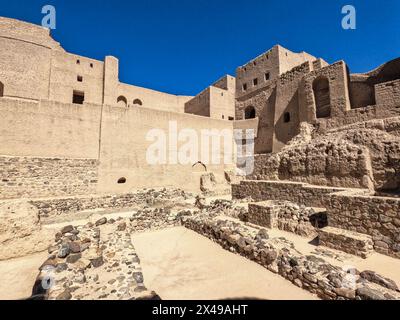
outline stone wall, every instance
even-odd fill
[[[313,207],[317,207],[326,208],[329,226],[335,227],[368,235],[372,237],[374,248],[377,252],[398,258],[400,258],[400,198],[395,198],[371,196],[367,189],[350,189],[346,190],[337,188],[319,187],[305,184],[289,182],[267,181],[248,181],[232,185],[232,195],[234,199],[239,199],[250,198],[254,201],[281,200],[291,201],[298,204]]]
[[[326,198],[325,204],[328,214],[328,224],[332,226],[372,236],[375,251],[384,254],[400,258],[400,198],[394,198],[378,197],[355,195],[350,195],[346,193],[335,193]]]
[[[400,80],[394,80],[396,81],[384,82],[386,83],[377,84],[375,87],[375,91],[376,101],[378,105],[395,106],[399,106],[400,108]]]
[[[70,159],[48,158],[12,157],[0,156],[0,199],[20,198],[29,197],[41,197],[67,195],[86,194],[95,193],[97,185],[97,171],[98,161],[93,159]]]

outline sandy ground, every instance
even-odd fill
[[[24,299],[30,297],[32,292],[32,288],[38,274],[38,269],[48,256],[47,252],[42,252],[20,258],[12,259],[13,260],[0,261],[0,300],[9,300]]]
[[[317,297],[293,285],[288,281],[272,273],[259,265],[240,256],[229,252],[223,249],[218,245],[194,232],[183,227],[176,227],[163,230],[132,235],[133,243],[141,260],[145,283],[148,288],[156,291],[165,300],[173,299],[182,300],[195,299],[195,300],[241,298],[246,298],[284,300],[315,300]]]

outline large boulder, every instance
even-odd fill
[[[41,227],[38,211],[39,210],[27,201],[21,200],[0,201],[0,260],[4,260],[23,256],[34,253],[43,251],[47,249],[52,240],[53,236],[52,232]]]

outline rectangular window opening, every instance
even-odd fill
[[[74,91],[73,94],[73,104],[83,104],[84,102],[84,96],[85,98],[84,92],[80,91]]]

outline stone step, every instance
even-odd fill
[[[334,249],[341,251],[364,258],[364,259],[368,257],[373,251],[373,242],[372,237],[367,235],[355,232],[333,227],[325,227],[325,228],[318,230],[319,240],[319,245]]]

